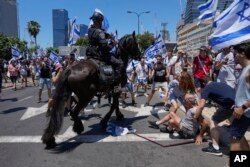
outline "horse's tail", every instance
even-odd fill
[[[53,104],[50,113],[50,118],[49,123],[47,127],[44,131],[42,138],[43,143],[47,143],[53,140],[53,136],[56,134],[58,134],[61,128],[63,122],[64,112],[65,103],[70,96],[71,95],[71,91],[68,89],[67,84],[68,77],[70,74],[70,69],[66,69],[61,77],[60,81],[57,86],[56,89],[55,93],[53,97]]]

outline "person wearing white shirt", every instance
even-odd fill
[[[144,87],[144,95],[147,96],[147,83],[149,71],[148,65],[145,63],[145,59],[146,58],[142,57],[139,64],[136,66],[137,82],[137,86],[136,91],[138,94],[139,87],[142,86]]]
[[[216,57],[215,64],[215,68],[219,70],[219,73],[217,78],[217,82],[220,82],[225,83],[231,87],[235,89],[236,81],[234,73],[235,63],[234,56],[232,52],[230,52],[230,48],[223,48],[221,53],[219,53]]]

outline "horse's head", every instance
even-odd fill
[[[137,42],[135,34],[135,30],[132,34],[128,35],[126,35],[120,39],[119,44],[120,45],[118,45],[121,52],[121,53],[126,55],[130,58],[137,60],[139,60],[141,56],[141,54],[138,43]]]

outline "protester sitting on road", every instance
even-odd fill
[[[164,123],[167,123],[167,126],[163,125],[160,126],[155,124],[155,122],[149,121],[148,121],[150,125],[155,126],[153,127],[160,128],[161,133],[162,132],[169,133],[174,133],[174,131],[177,131],[181,138],[188,139],[193,138],[197,135],[199,128],[198,118],[197,120],[194,116],[197,106],[198,106],[197,101],[198,103],[198,97],[196,94],[190,93],[186,93],[184,96],[184,106],[186,110],[186,113],[184,117],[182,118],[179,117],[176,113],[172,112],[171,112],[162,119],[163,120],[164,118]]]
[[[156,90],[162,89],[162,90],[166,95],[167,84],[168,86],[167,82],[168,76],[167,69],[164,64],[163,64],[161,55],[157,54],[159,55],[156,55],[157,63],[156,63],[152,72],[149,76],[150,79],[153,78],[153,83],[151,92],[148,97],[147,102],[146,101],[145,106],[149,106],[149,104]],[[164,103],[167,104],[167,103],[164,97]]]
[[[171,111],[176,113],[179,107],[178,102],[183,103],[183,95],[188,92],[195,93],[195,87],[192,78],[188,72],[186,71],[184,71],[179,74],[177,72],[175,75],[175,79],[171,81],[170,82],[168,86],[168,90],[165,101],[170,101],[170,104],[165,104],[165,110],[169,111],[171,107]]]
[[[207,78],[203,81],[206,85],[204,89],[202,91],[201,96],[195,117],[197,118],[201,115],[206,103],[206,100],[210,99],[211,100],[219,105],[219,107],[213,115],[210,121],[210,132],[212,140],[212,145],[206,148],[203,148],[202,151],[203,151],[210,154],[217,155],[222,155],[222,153],[219,149],[219,137],[218,124],[231,117],[232,116],[235,96],[235,90],[226,84],[225,83],[221,83],[213,82],[210,77],[205,77]],[[202,133],[201,135],[198,137],[202,137]]]
[[[168,97],[171,103],[171,106],[170,111],[174,113],[176,113],[179,107],[178,101],[178,99],[180,103],[184,104],[184,95],[188,93],[196,94],[195,93],[195,87],[191,77],[186,71],[184,71],[174,77],[177,77],[169,83],[168,90]],[[158,126],[164,123],[168,120],[168,117],[166,116],[164,117],[158,121],[150,121],[148,122],[152,125]]]

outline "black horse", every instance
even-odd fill
[[[73,130],[80,135],[84,128],[80,118],[79,119],[78,115],[81,109],[85,108],[97,92],[99,92],[101,88],[101,84],[99,78],[99,66],[94,60],[88,59],[76,63],[69,68],[65,70],[61,78],[60,82],[57,86],[56,91],[53,98],[54,100],[53,105],[51,109],[51,113],[49,122],[48,126],[45,130],[41,140],[45,143],[47,148],[52,148],[56,146],[55,140],[54,136],[59,133],[62,125],[64,114],[64,109],[65,103],[70,96],[73,91],[79,99],[77,104],[71,113],[71,118],[72,116],[74,122],[73,126]],[[141,53],[140,52],[137,41],[136,42],[135,32],[131,35],[126,35],[119,40],[116,56],[123,62],[124,70],[120,73],[124,73],[128,64],[128,58],[139,59]],[[116,111],[117,120],[123,120],[124,118],[123,114],[119,111],[119,103],[118,99],[121,91],[115,92],[114,90],[113,97],[113,102],[111,106],[110,110],[100,122],[101,126],[105,128],[114,110]],[[126,82],[126,78],[122,78],[119,82],[124,86]],[[105,90],[112,90],[114,86],[110,85]]]

